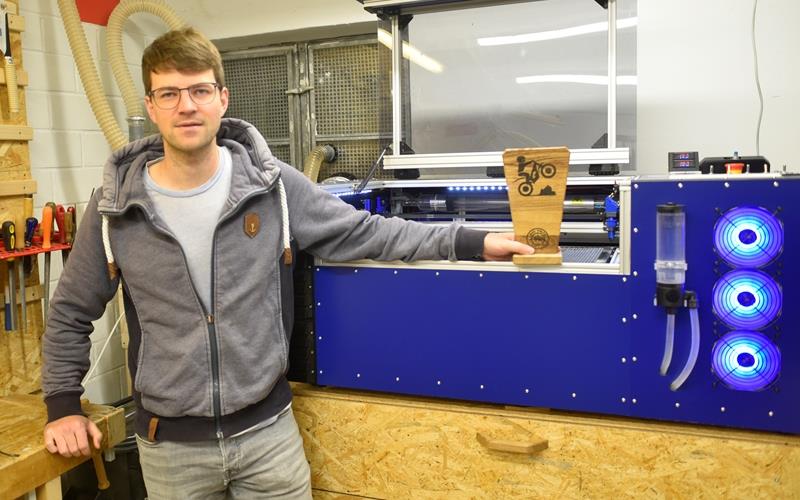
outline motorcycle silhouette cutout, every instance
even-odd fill
[[[556,173],[557,169],[554,165],[547,163],[543,164],[539,163],[534,160],[526,161],[524,156],[518,156],[517,159],[519,182],[518,191],[521,196],[551,196],[556,194],[549,184],[540,190],[538,194],[534,194],[534,186],[540,177],[548,179],[553,177]]]

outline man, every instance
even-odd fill
[[[229,102],[218,50],[198,32],[189,28],[166,33],[145,50],[142,63],[148,114],[161,133],[130,144],[114,153],[105,167],[103,186],[90,201],[68,262],[52,300],[44,341],[43,385],[49,418],[43,437],[49,450],[69,457],[90,454],[89,441],[99,447],[101,433],[80,411],[81,381],[89,366],[91,322],[101,316],[121,279],[131,340],[129,358],[137,411],[136,429],[142,469],[150,498],[265,498],[310,498],[309,470],[291,408],[291,392],[285,378],[292,308],[291,244],[333,261],[366,258],[386,260],[482,258],[493,260],[534,251],[508,235],[488,234],[452,226],[444,229],[369,215],[316,188],[296,170],[273,157],[264,139],[252,126],[240,120],[222,119]]]

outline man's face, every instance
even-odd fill
[[[198,104],[190,97],[188,89],[179,91],[180,97],[175,109],[162,109],[157,105],[153,96],[144,97],[150,119],[156,124],[164,140],[166,150],[172,149],[184,153],[192,154],[201,152],[215,146],[215,138],[220,126],[221,119],[228,106],[228,88],[213,89],[213,96],[208,104]],[[186,88],[199,83],[216,83],[212,69],[197,73],[186,73],[173,70],[151,73],[151,90],[170,88]]]

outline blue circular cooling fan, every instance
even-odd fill
[[[734,390],[749,391],[758,391],[766,388],[773,384],[778,377],[781,367],[781,355],[777,346],[764,335],[758,332],[739,330],[726,334],[715,343],[712,349],[712,367],[715,374],[725,385]]]
[[[744,206],[731,209],[722,215],[715,225],[714,230],[714,245],[718,255],[733,267],[763,267],[774,261],[782,252],[784,241],[784,231],[782,223],[775,215],[763,208],[757,207]]]
[[[733,329],[759,330],[768,326],[780,315],[782,307],[782,288],[772,277],[761,271],[753,270],[736,270],[725,274],[715,283],[712,293],[712,307],[717,317]]]

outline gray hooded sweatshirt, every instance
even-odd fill
[[[295,169],[273,157],[262,135],[251,125],[238,119],[223,119],[216,142],[230,150],[232,158],[231,190],[215,230],[210,266],[212,306],[206,311],[195,291],[181,247],[156,212],[145,190],[144,171],[146,163],[164,155],[162,138],[156,134],[116,150],[105,166],[102,189],[96,191],[85,212],[71,253],[52,300],[43,343],[43,385],[49,420],[81,413],[79,398],[83,391],[81,382],[89,367],[90,333],[121,281],[130,337],[129,362],[137,407],[136,432],[163,440],[191,441],[229,436],[278,414],[292,399],[286,376],[292,320],[292,277],[290,245],[329,260],[342,261],[367,258],[376,260],[469,259],[480,257],[485,233],[452,226],[436,227],[361,212],[315,186]],[[259,224],[253,235],[253,220]]]

